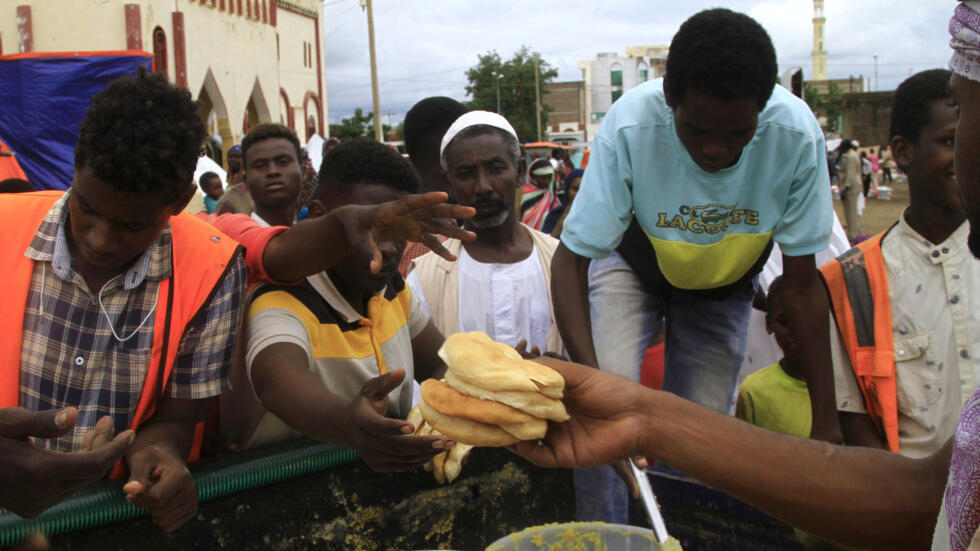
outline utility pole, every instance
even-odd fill
[[[540,86],[539,81],[539,54],[535,51],[534,56],[535,100],[536,102],[536,120],[537,140],[538,142],[542,141],[541,122]]]
[[[383,142],[383,131],[381,121],[380,104],[378,86],[376,58],[373,19],[372,0],[360,0],[362,9],[366,8],[368,27],[370,57],[372,86],[373,104],[373,112],[375,132],[375,139],[380,142]]]
[[[495,77],[496,91],[496,103],[497,107],[496,110],[497,114],[501,114],[500,95],[500,79],[504,76],[494,71],[491,75]]]

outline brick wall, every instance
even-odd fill
[[[841,116],[842,120],[841,134],[843,138],[858,140],[862,146],[882,145],[889,142],[889,130],[892,104],[894,91],[854,93],[843,95]]]

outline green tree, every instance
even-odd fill
[[[827,123],[827,130],[837,133],[842,109],[842,100],[843,94],[838,84],[831,81],[828,86],[828,91],[824,94],[820,94],[815,87],[808,83],[804,85],[804,96],[806,101],[815,115],[826,117]]]
[[[545,83],[552,81],[559,73],[548,62],[541,60],[539,54],[531,52],[529,46],[522,46],[510,60],[504,61],[494,49],[478,57],[478,64],[465,71],[469,83],[465,88],[468,95],[473,98],[469,103],[469,108],[497,112],[498,79],[500,113],[513,125],[521,142],[537,141],[535,90],[535,57],[539,58],[538,69],[541,103],[541,126],[543,135],[547,126],[548,114],[554,109],[546,103],[545,97],[546,93]]]
[[[375,138],[375,128],[373,118],[373,113],[368,115],[372,118],[366,128],[366,137],[373,139]],[[391,126],[386,124],[382,123],[382,137],[383,141],[388,141],[391,130]]]
[[[362,108],[356,108],[354,114],[350,117],[341,120],[341,124],[339,129],[334,135],[342,141],[348,141],[366,136],[373,137],[373,113],[364,114]]]

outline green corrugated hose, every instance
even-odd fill
[[[358,457],[355,451],[309,440],[298,440],[259,450],[231,454],[191,467],[192,473],[197,489],[199,502],[205,502],[227,495],[308,474],[353,461]],[[27,534],[38,533],[54,535],[83,530],[146,515],[146,511],[131,504],[125,498],[122,489],[123,481],[104,482],[79,492],[33,519],[24,519],[5,509],[0,509],[0,548],[23,542]]]

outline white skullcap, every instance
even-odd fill
[[[517,140],[518,138],[516,132],[510,123],[502,116],[496,113],[485,111],[471,111],[462,115],[451,125],[442,138],[440,149],[440,157],[442,157],[447,147],[458,134],[467,128],[480,125],[484,125],[494,127],[502,130],[513,136]]]

